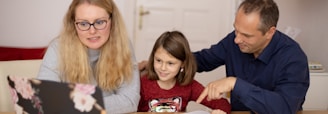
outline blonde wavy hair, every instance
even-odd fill
[[[124,81],[130,81],[132,77],[132,66],[131,53],[129,41],[124,23],[122,18],[119,12],[117,7],[112,0],[73,0],[64,18],[63,23],[63,27],[59,37],[59,59],[60,61],[59,66],[60,76],[61,80],[65,82],[76,83],[85,83],[90,84],[94,75],[94,78],[98,84],[98,86],[104,90],[109,91],[117,89]],[[84,3],[91,4],[102,8],[106,10],[111,17],[111,23],[109,39],[100,49],[100,55],[98,60],[94,69],[91,68],[89,61],[88,52],[88,48],[79,40],[75,26],[75,11],[77,6]]]

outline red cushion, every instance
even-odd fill
[[[44,55],[46,48],[22,48],[6,47],[0,47],[0,61],[16,60],[20,60],[37,59],[42,59]]]

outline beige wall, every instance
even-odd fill
[[[280,10],[280,19],[278,25],[278,29],[284,30],[288,26],[299,28],[301,32],[295,39],[301,46],[306,53],[308,57],[309,61],[314,61],[321,62],[328,69],[328,58],[327,60],[328,52],[328,31],[325,30],[328,26],[328,0],[276,0]]]
[[[43,47],[48,45],[49,41],[55,37],[59,32],[62,23],[62,19],[68,7],[70,0],[0,0],[0,16],[1,14],[0,23],[0,46],[4,46],[27,47]]]
[[[60,29],[63,16],[70,2],[67,0],[30,0],[26,1],[22,0],[0,0],[0,12],[1,16],[0,21],[0,46],[36,47],[46,46],[50,40],[54,38],[58,33]],[[283,31],[287,26],[295,27],[301,29],[301,32],[296,39],[307,54],[310,61],[318,61],[324,64],[328,69],[328,59],[326,59],[328,55],[328,31],[324,31],[327,26],[328,28],[328,0],[275,0],[279,6],[280,10],[280,19],[278,25],[278,29]],[[135,1],[131,2],[131,0],[115,0],[122,11],[124,17],[131,37],[133,36],[133,22],[134,18],[133,13],[133,5]],[[230,11],[235,9],[226,9]]]
[[[0,0],[0,16],[1,14],[0,23],[0,46],[26,47],[43,47],[47,46],[50,41],[58,35],[62,26],[62,21],[65,14],[72,0]],[[132,36],[133,32],[133,17],[133,7],[135,3],[135,0],[114,0],[121,11],[123,17],[126,22],[129,36]]]

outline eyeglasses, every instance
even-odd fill
[[[86,31],[90,29],[91,25],[92,26],[97,30],[101,30],[105,28],[107,24],[107,20],[97,20],[93,23],[90,23],[86,21],[78,22],[74,23],[76,24],[78,29],[82,31]]]

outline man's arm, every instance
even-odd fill
[[[253,111],[262,114],[262,113],[271,114],[295,114],[301,107],[304,101],[305,96],[309,86],[309,75],[308,66],[306,58],[296,55],[294,56],[299,56],[293,60],[289,60],[289,62],[283,63],[280,73],[279,77],[274,79],[274,85],[271,86],[275,87],[271,90],[263,89],[266,87],[260,87],[252,84],[242,79],[238,78],[237,79],[236,83],[232,92],[234,98],[242,102],[242,103]]]

